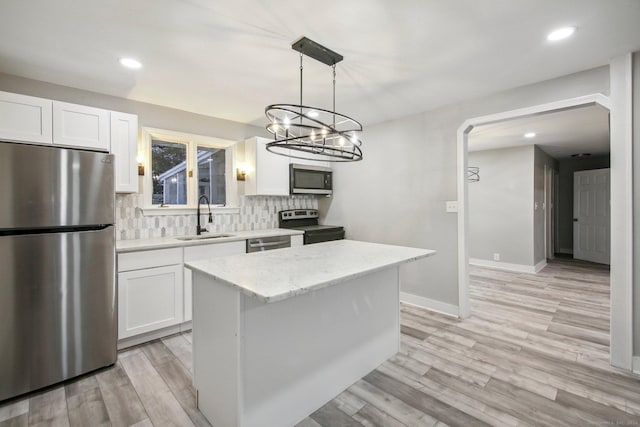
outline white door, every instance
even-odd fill
[[[574,258],[589,261],[606,264],[610,264],[610,168],[574,172],[574,219],[573,230]]]

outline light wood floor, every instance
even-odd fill
[[[518,426],[534,425],[585,426],[640,425],[640,383],[638,379],[609,367],[609,270],[601,266],[570,261],[555,261],[537,275],[511,273],[481,268],[471,268],[472,317],[462,321],[406,305],[402,307],[402,351],[303,421],[301,427],[378,426],[473,426],[477,425]],[[14,400],[0,404],[0,426],[84,426],[105,425],[122,426],[209,425],[195,406],[194,390],[191,385],[191,333],[186,333],[150,343],[121,353],[115,366],[77,380]]]

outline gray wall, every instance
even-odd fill
[[[480,181],[468,184],[469,240],[469,257],[479,259],[493,261],[493,253],[500,253],[500,262],[532,266],[534,257],[533,252],[533,211],[534,189],[533,185],[534,165],[534,146],[529,146],[473,152],[469,152],[468,165],[480,167]],[[473,142],[473,132],[470,138],[470,146]]]
[[[536,146],[534,154],[533,187],[533,266],[546,260],[545,239],[545,215],[548,208],[545,204],[545,169],[551,169],[555,170],[558,168],[556,160],[551,157],[540,148]]]
[[[419,296],[457,305],[458,298],[457,273],[457,214],[445,213],[445,200],[456,200],[456,132],[466,119],[589,94],[609,92],[609,71],[607,66],[498,93],[474,100],[456,104],[435,110],[365,127],[363,138],[364,161],[358,163],[338,164],[334,166],[335,190],[333,198],[319,200],[325,223],[344,224],[349,238],[434,249],[439,252],[435,256],[410,264],[401,270],[402,290]]]
[[[216,137],[229,140],[242,140],[254,136],[266,136],[266,129],[241,123],[165,107],[87,91],[6,74],[0,73],[0,91],[4,91],[68,102],[138,115],[139,126],[149,127],[179,131],[195,134]]]
[[[574,172],[578,171],[605,168],[610,167],[610,161],[608,155],[580,158],[570,158],[560,159],[558,163],[559,167],[558,179],[559,183],[559,187],[556,202],[556,209],[558,210],[557,237],[556,247],[558,252],[572,254],[573,250],[573,186]]]

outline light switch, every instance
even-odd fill
[[[458,212],[458,210],[457,201],[446,201],[446,212],[449,213],[454,213]]]

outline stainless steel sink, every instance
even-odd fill
[[[233,237],[233,235],[229,234],[206,234],[208,235],[204,235],[186,236],[176,237],[177,240],[185,241],[204,240],[220,238],[227,237]]]

